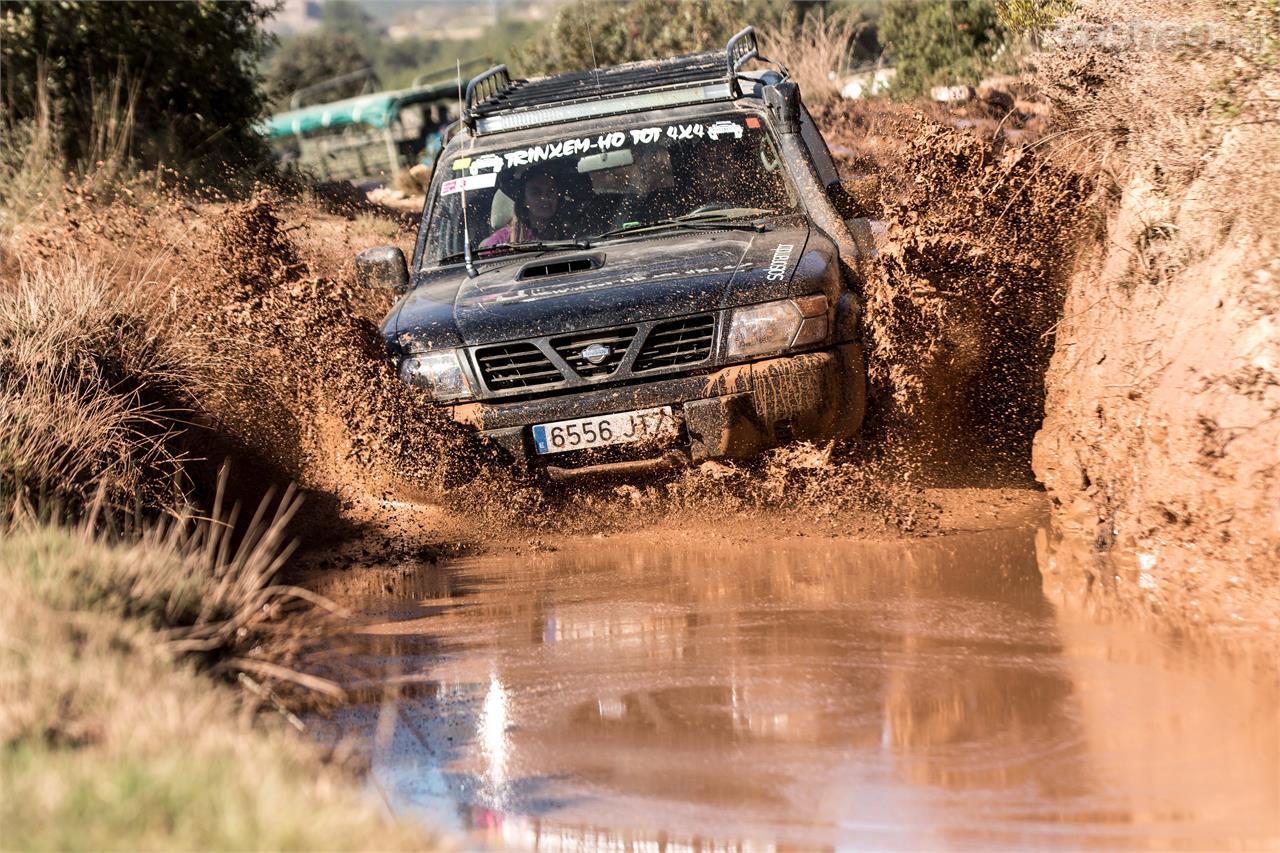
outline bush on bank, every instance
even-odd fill
[[[878,23],[878,37],[895,62],[896,71],[892,91],[895,98],[913,98],[926,95],[932,86],[974,83],[998,68],[1000,55],[1007,50],[1008,38],[995,3],[990,0],[954,3],[937,0],[888,0]]]

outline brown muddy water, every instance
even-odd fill
[[[1035,525],[1030,525],[913,540],[865,542],[803,537],[771,542],[766,528],[743,534],[677,531],[561,540],[529,552],[467,558],[439,566],[405,567],[379,591],[347,602],[365,614],[349,664],[386,675],[372,679],[371,700],[318,722],[325,738],[355,741],[370,756],[370,782],[398,817],[458,831],[475,847],[602,850],[1044,848],[1275,849],[1280,841],[1280,733],[1274,669],[1186,640],[1125,624],[1103,624],[1058,609],[1043,594]],[[375,698],[388,683],[395,685],[395,701]]]

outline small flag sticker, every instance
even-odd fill
[[[755,129],[759,129],[761,125],[759,119],[755,117],[748,116],[745,120],[747,127]]]

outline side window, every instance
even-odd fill
[[[820,181],[826,186],[830,186],[839,179],[837,168],[825,141],[812,119],[806,107],[801,108],[801,136],[810,152]]]

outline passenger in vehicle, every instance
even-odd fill
[[[578,183],[549,165],[532,166],[521,175],[512,177],[499,184],[500,190],[513,199],[514,215],[508,224],[497,229],[480,243],[479,248],[484,249],[508,243],[571,238],[577,221],[574,211],[578,203]]]

